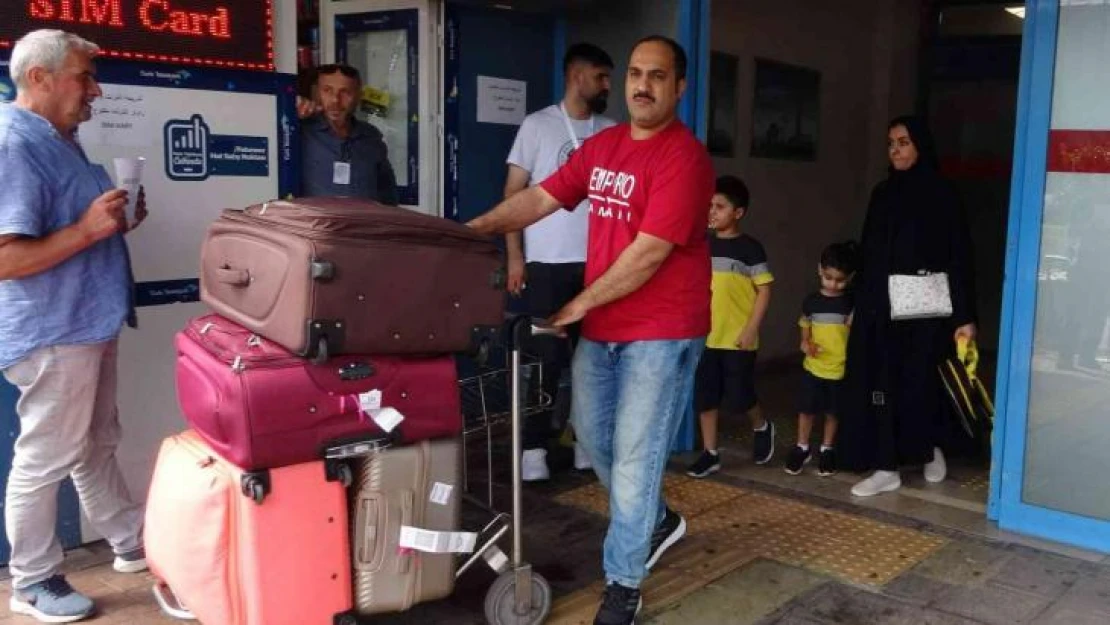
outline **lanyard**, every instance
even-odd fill
[[[568,114],[563,103],[560,103],[560,109],[569,135],[574,145],[576,150],[581,149],[581,142],[574,130]],[[590,118],[591,122],[590,136],[596,133],[597,118],[592,113]]]

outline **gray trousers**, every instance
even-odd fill
[[[15,589],[45,580],[58,572],[64,556],[56,531],[58,487],[67,476],[72,476],[81,504],[94,529],[107,540],[117,555],[139,547],[143,513],[130,496],[115,455],[122,434],[117,411],[117,341],[105,343],[46,347],[32,352],[28,357],[3,371],[4,377],[22,392],[17,405],[21,431],[15,443],[13,465],[7,483],[5,510],[6,533],[11,547],[10,571]]]

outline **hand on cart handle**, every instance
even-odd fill
[[[547,336],[566,337],[567,333],[565,327],[551,325],[548,320],[544,319],[533,318],[531,322],[531,334],[534,336]]]
[[[547,321],[553,327],[563,328],[565,333],[565,327],[582,321],[591,307],[587,300],[583,295],[579,295],[568,303]]]
[[[522,348],[526,339],[530,336],[549,336],[566,337],[566,332],[565,328],[551,324],[548,320],[522,315],[513,318],[509,323],[508,347],[511,351]]]

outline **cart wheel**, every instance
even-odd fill
[[[349,487],[353,482],[353,473],[351,468],[348,464],[344,463],[339,466],[338,471],[339,482],[345,487]]]
[[[542,576],[535,572],[531,573],[532,597],[531,611],[526,614],[517,614],[515,603],[515,571],[509,570],[501,575],[492,585],[488,591],[485,600],[485,613],[487,622],[491,625],[538,625],[544,622],[549,614],[552,604],[552,593],[549,584]]]

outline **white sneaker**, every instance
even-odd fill
[[[588,456],[579,444],[575,443],[574,448],[574,466],[576,470],[583,471],[592,469],[592,464]]]
[[[550,472],[546,460],[547,450],[543,449],[532,449],[524,451],[522,459],[522,478],[524,482],[545,481],[550,479]]]
[[[875,471],[872,475],[854,485],[851,491],[852,495],[859,497],[870,497],[883,493],[898,490],[901,486],[900,474],[896,471]]]
[[[944,481],[947,474],[947,470],[945,456],[940,448],[934,448],[934,456],[932,461],[924,465],[924,476],[927,482],[934,483],[939,483]]]

